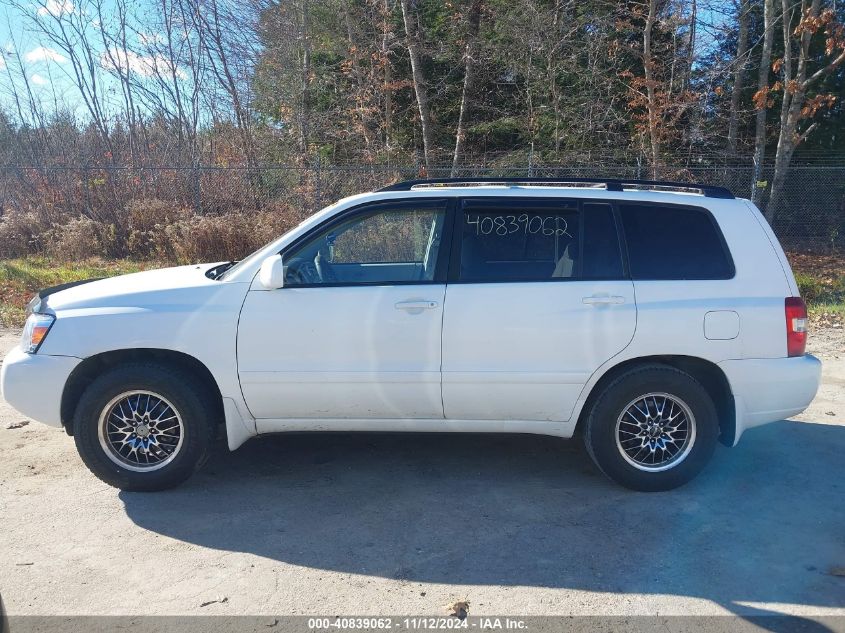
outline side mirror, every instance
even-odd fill
[[[281,255],[277,254],[266,258],[262,263],[259,273],[259,281],[263,287],[269,290],[278,289],[284,287],[284,268]]]

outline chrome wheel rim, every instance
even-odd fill
[[[116,395],[103,409],[99,418],[98,431],[100,444],[109,459],[123,468],[138,472],[156,471],[172,462],[180,452],[184,438],[184,427],[181,416],[175,407],[164,397],[151,391],[133,390]]]
[[[615,436],[618,450],[627,463],[640,470],[648,472],[661,472],[675,467],[686,459],[693,447],[696,436],[696,423],[690,407],[678,397],[667,393],[656,392],[643,395],[633,400],[625,407],[617,420]]]

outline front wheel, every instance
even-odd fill
[[[102,374],[90,384],[81,397],[74,416],[74,436],[77,448],[84,462],[95,475],[109,485],[128,491],[151,491],[167,489],[182,483],[206,461],[212,443],[215,425],[215,410],[209,396],[193,375],[176,368],[152,363],[134,363],[116,367]]]
[[[611,382],[597,398],[586,420],[584,439],[588,453],[603,473],[621,485],[640,491],[662,491],[679,487],[692,479],[702,470],[713,454],[719,431],[718,419],[713,401],[702,385],[689,374],[668,366],[650,365],[632,369]]]

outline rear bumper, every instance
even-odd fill
[[[719,363],[729,381],[735,402],[736,416],[735,445],[745,430],[767,423],[784,419],[800,413],[807,408],[815,396],[820,383],[821,362],[812,355],[790,358],[729,360]]]
[[[3,398],[13,407],[28,418],[52,426],[61,427],[61,397],[68,378],[75,367],[82,361],[78,358],[65,356],[53,356],[38,354],[28,354],[16,347],[8,353],[4,359],[0,373],[0,388]]]

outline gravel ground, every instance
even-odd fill
[[[9,614],[323,614],[446,614],[445,605],[462,598],[470,601],[470,614],[742,614],[845,615],[845,501],[845,338],[841,329],[815,332],[809,347],[824,360],[824,383],[813,405],[800,417],[750,430],[736,449],[719,448],[711,465],[698,479],[681,490],[659,494],[633,493],[617,487],[600,476],[576,443],[543,437],[444,435],[296,435],[251,441],[235,453],[220,451],[204,471],[177,490],[153,494],[122,493],[104,485],[87,472],[65,432],[33,423],[13,428],[26,420],[0,399],[0,590]],[[0,330],[0,353],[17,343],[17,333]]]

